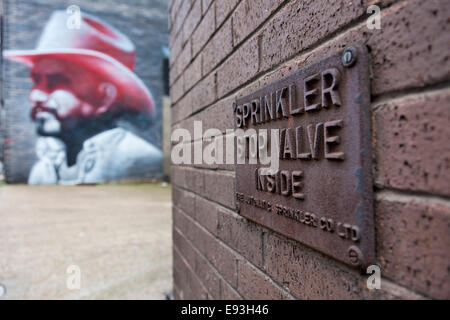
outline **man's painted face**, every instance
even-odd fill
[[[38,134],[49,136],[54,136],[58,135],[64,131],[72,129],[78,121],[94,117],[97,108],[101,107],[102,101],[102,94],[100,89],[103,80],[95,74],[79,66],[67,63],[61,60],[51,59],[42,59],[35,64],[30,73],[33,82],[33,86],[29,98],[32,105],[31,115],[37,126]]]

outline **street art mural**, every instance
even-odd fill
[[[68,14],[64,11],[55,11],[49,19],[34,50],[7,50],[3,53],[5,58],[30,66],[30,77],[33,83],[29,96],[31,107],[31,115],[39,137],[36,144],[36,152],[38,160],[33,166],[28,179],[29,184],[70,184],[97,183],[128,178],[137,178],[150,171],[158,172],[162,171],[162,153],[159,148],[117,124],[119,120],[125,119],[130,123],[144,119],[152,119],[156,108],[154,100],[149,90],[134,72],[135,50],[133,43],[122,33],[110,25],[96,17],[82,12],[80,22],[76,28],[69,28],[67,24]]]

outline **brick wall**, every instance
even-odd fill
[[[3,179],[3,146],[4,142],[3,135],[3,129],[2,127],[3,123],[1,119],[4,118],[3,99],[3,77],[0,76],[0,181],[1,180]],[[3,13],[3,3],[4,2],[0,1],[0,48],[2,48],[3,44],[3,18],[4,20]],[[0,63],[3,64],[2,57],[0,57]]]
[[[301,244],[243,218],[235,212],[235,175],[233,165],[212,165],[172,166],[173,192],[174,294],[177,299],[401,299],[450,298],[450,144],[450,93],[449,80],[450,6],[446,0],[423,1],[419,0],[388,1],[354,0],[331,1],[325,0],[298,1],[214,0],[171,0],[169,5],[170,47],[170,76],[172,107],[172,128],[186,128],[191,131],[195,120],[203,120],[203,130],[214,127],[223,130],[234,127],[231,108],[233,100],[357,42],[365,43],[370,53],[371,63],[371,104],[373,123],[373,167],[375,198],[376,252],[382,275],[381,290],[367,290],[366,285],[367,276]],[[371,3],[381,6],[381,29],[368,29],[366,9]]]

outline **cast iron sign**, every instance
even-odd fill
[[[364,47],[350,47],[338,54],[302,69],[278,81],[236,100],[233,106],[235,129],[242,129],[245,163],[239,162],[239,151],[236,156],[236,200],[238,212],[245,217],[351,265],[363,267],[374,261],[373,195],[371,172],[371,147],[369,77],[368,70],[368,55]],[[279,162],[278,170],[269,172],[262,170],[269,166],[249,159],[259,159],[265,142],[268,146],[267,155],[272,150],[277,151]],[[266,138],[259,133],[267,131]]]

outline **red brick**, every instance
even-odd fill
[[[232,16],[233,24],[233,33],[234,45],[238,44],[268,18],[273,11],[276,10],[283,0],[248,0],[240,2]],[[304,21],[298,21],[297,24],[304,23]],[[331,6],[327,6],[326,9],[330,9]],[[291,34],[297,34],[298,30]]]
[[[375,127],[377,170],[376,182],[381,185],[388,186],[394,188],[415,191],[421,191],[450,196],[450,114],[449,110],[450,102],[450,90],[446,89],[431,93],[416,95],[384,103],[377,108],[375,114]]]
[[[204,171],[207,172],[213,172],[216,170],[230,171],[234,172],[234,168],[233,159],[230,160],[231,164],[227,164],[227,156],[226,135],[220,135],[211,137],[211,141],[203,140],[202,145],[203,143],[203,149],[204,155],[210,151],[211,151],[211,155],[212,159],[209,160],[213,163],[207,164],[204,157],[202,164],[195,164],[194,166],[198,168],[209,169],[214,171]],[[212,157],[215,157],[215,150],[213,151],[206,149],[207,147],[214,146],[218,151],[220,146],[218,141],[222,140],[223,144],[222,153],[221,155],[219,154],[217,159]],[[233,151],[234,149],[232,145],[232,141],[233,136],[230,134],[231,143],[228,151],[232,158],[234,154]],[[200,144],[197,141],[192,144]]]
[[[298,53],[327,36],[358,17],[364,14],[367,7],[367,1],[338,1],[320,0],[308,1],[298,0],[292,2],[287,6],[268,24],[263,33],[262,48],[262,68],[267,69],[293,55]]]
[[[217,83],[215,74],[211,74],[199,82],[189,93],[191,95],[192,103],[192,112],[195,112],[204,107],[214,102],[217,98]]]
[[[188,243],[183,235],[181,230],[175,227],[173,227],[172,234],[173,241],[173,245],[177,250],[177,251],[181,253],[183,257],[191,268],[195,270],[196,259],[196,255],[195,251],[192,246]]]
[[[179,7],[181,4],[183,0],[173,0],[169,5],[169,11],[168,9],[169,17],[169,30],[172,35],[173,32],[173,24],[175,20]]]
[[[174,264],[176,262],[174,259],[173,274],[173,278],[174,286],[173,284],[174,290],[174,299],[177,300],[183,300],[184,298],[184,291],[185,281],[183,281],[183,273],[182,275],[179,269],[181,268]],[[182,287],[183,285],[183,289],[178,288],[177,285],[179,282]],[[176,291],[175,289],[176,287]]]
[[[240,258],[217,239],[191,218],[176,207],[173,212],[173,219],[175,227],[179,229],[185,236],[206,258],[231,285],[236,288],[237,284],[237,262]]]
[[[377,240],[377,251],[382,267],[382,274],[408,287],[434,298],[443,299],[450,299],[450,253],[449,249],[450,241],[450,202],[410,196],[401,196],[394,193],[384,192],[377,197],[376,206]]]
[[[234,152],[234,148],[229,148],[229,150],[227,150],[226,143],[226,139],[230,138],[232,142],[234,138],[234,133],[227,135],[226,134],[223,136],[224,142],[224,150],[223,152],[224,156],[224,160],[223,164],[218,164],[217,167],[219,170],[230,171],[235,171],[235,167],[234,160],[227,164],[226,157],[230,155],[233,160]]]
[[[247,262],[240,261],[238,265],[239,270],[238,275],[239,275],[237,291],[247,300],[285,300],[292,299],[292,296],[272,282],[272,280]]]
[[[183,32],[183,43],[184,43],[189,40],[190,37],[192,33],[200,21],[202,16],[201,7],[201,0],[196,0],[193,5],[183,25],[182,34]]]
[[[193,131],[195,121],[202,121],[202,129],[204,134],[208,129],[216,129],[220,130],[224,134],[226,134],[228,129],[234,130],[234,120],[232,112],[228,112],[232,109],[232,101],[234,101],[234,97],[230,97],[217,101],[215,104],[188,118],[180,121],[172,125],[172,130],[179,128],[186,129],[189,133],[193,142],[194,138],[194,129]],[[225,143],[225,136],[224,139],[224,148],[226,147]]]
[[[228,20],[218,31],[211,40],[206,46],[202,52],[203,62],[203,70],[206,75],[223,59],[232,51],[231,20]]]
[[[169,6],[172,15],[175,16],[177,12],[178,11],[181,4],[184,0],[173,0],[172,2],[171,0],[170,8]]]
[[[215,12],[214,7],[211,7],[206,13],[192,37],[192,43],[193,55],[195,56],[204,45],[209,39],[212,34],[215,30]]]
[[[188,14],[191,7],[191,1],[187,0],[189,1],[182,1],[182,2],[178,10],[177,10],[175,18],[173,22],[173,27],[172,33],[177,34],[180,30],[181,26],[183,25],[187,15]]]
[[[178,80],[174,82],[170,89],[171,100],[173,101],[172,105],[179,100],[182,96],[184,92],[184,82],[182,77],[180,78],[178,78]]]
[[[177,129],[184,129],[188,131],[191,137],[193,137],[193,117],[190,117],[177,122],[172,121],[172,133]],[[176,144],[176,142],[173,142],[171,141],[172,144]]]
[[[233,253],[230,249],[220,242],[212,242],[214,239],[206,237],[204,241],[211,241],[207,255],[208,260],[212,263],[219,272],[227,281],[231,285],[236,288],[237,286],[237,263],[240,258]]]
[[[206,250],[205,247],[206,244],[202,244],[201,241],[204,236],[204,233],[199,225],[195,223],[195,221],[179,207],[173,207],[173,224],[174,228],[180,231],[188,240],[192,242],[197,249],[204,254]]]
[[[233,99],[235,97],[241,97],[246,95],[254,91],[286,76],[292,73],[302,66],[305,62],[305,57],[301,57],[295,60],[289,61],[278,67],[270,73],[267,73],[257,79],[239,90],[233,95]]]
[[[209,298],[219,299],[220,295],[220,282],[221,280],[218,273],[210,264],[188,241],[177,228],[174,231],[174,244],[177,248],[179,252],[183,254],[189,264],[196,275],[208,291],[209,295]]]
[[[199,255],[197,255],[196,268],[196,272],[198,276],[208,291],[208,299],[219,299],[220,295],[220,290],[221,280],[219,275],[217,271],[211,266],[207,260]]]
[[[365,10],[374,0],[343,1],[336,4],[325,0],[287,1],[270,22],[264,22],[271,13],[273,3],[259,2],[245,8],[246,3],[252,4],[253,0],[238,3],[236,12],[231,13],[236,1],[215,1],[192,36],[191,49],[202,64],[203,71],[214,72],[196,84],[194,64],[179,62],[171,72],[171,76],[183,74],[183,94],[174,89],[181,99],[174,102],[175,128],[192,126],[194,120],[203,120],[203,129],[233,127],[231,103],[235,96],[240,96],[341,50],[348,45],[356,43],[368,44],[371,60],[371,92],[376,102],[374,112],[374,143],[377,164],[375,176],[377,186],[413,191],[414,196],[405,196],[405,191],[381,191],[376,201],[377,252],[383,278],[381,290],[369,291],[366,287],[367,276],[320,253],[268,230],[264,233],[255,225],[256,232],[250,231],[252,225],[233,213],[234,205],[234,174],[221,170],[205,170],[213,168],[232,170],[233,166],[201,165],[202,170],[187,166],[174,170],[174,183],[195,192],[195,213],[191,217],[182,203],[187,200],[183,194],[174,196],[174,202],[183,208],[174,208],[175,246],[185,256],[174,261],[175,296],[197,298],[208,288],[207,298],[291,298],[290,294],[301,299],[417,299],[425,297],[448,299],[449,255],[449,202],[432,196],[416,196],[425,193],[449,197],[449,164],[446,138],[449,132],[445,125],[450,120],[444,111],[449,102],[448,90],[441,89],[422,94],[411,94],[390,100],[388,93],[413,88],[441,83],[449,79],[448,69],[442,67],[448,64],[449,22],[449,7],[438,1],[382,1],[382,30],[369,30],[364,19]],[[219,34],[232,22],[236,26],[234,38],[242,44],[228,59],[228,36]],[[257,34],[251,35],[262,23],[266,23]],[[180,40],[172,35],[171,45]],[[268,12],[260,9],[269,6]],[[221,24],[223,29],[215,30]]]
[[[202,111],[183,120],[177,123],[173,127],[173,129],[177,128],[181,128],[186,129],[189,133],[191,137],[191,141],[203,139],[203,135],[205,134],[207,130],[211,128],[215,128],[215,124],[222,127],[227,120],[223,119],[229,119],[233,117],[230,115],[225,115],[219,119],[215,119],[214,117],[217,116],[217,112],[223,113],[223,110],[219,108],[224,105],[222,103],[219,107],[219,102],[212,106],[203,110]],[[202,134],[198,136],[194,136],[194,123],[201,122]]]
[[[174,106],[171,107],[171,115],[172,121],[177,122],[182,120],[192,113],[192,105],[190,100],[191,96],[190,95],[186,95]],[[182,84],[181,78],[177,83],[179,82],[181,86]],[[172,89],[171,94],[174,94]],[[177,85],[177,90],[179,90],[178,86]]]
[[[204,196],[209,199],[219,203],[230,208],[235,209],[235,197],[234,193],[235,183],[235,178],[234,173],[220,172],[216,172],[208,170],[205,170],[204,177],[205,188],[204,192]]]
[[[225,1],[217,1],[215,2],[216,10],[216,20],[217,26],[220,26],[222,23],[227,17],[235,7],[239,0],[227,0]]]
[[[184,234],[187,236],[191,233],[192,224],[189,224],[189,220],[186,218],[187,214],[182,212],[181,208],[176,206],[175,202],[172,207],[172,209],[173,229],[178,229]]]
[[[214,0],[201,0],[202,2],[202,10],[203,14],[205,14],[207,10],[208,10],[210,6],[213,1]],[[220,0],[219,1],[220,3]]]
[[[176,37],[171,35],[170,38],[170,50],[169,63],[172,69],[174,64],[182,50],[183,46],[182,40],[182,36],[183,35],[179,34]]]
[[[170,33],[172,29],[172,25],[170,11],[169,9],[168,23],[169,39],[169,43],[170,41]]]
[[[216,103],[204,110],[199,113],[195,116],[195,120],[203,122],[203,132],[211,128],[215,128],[219,130],[225,134],[227,129],[234,129],[234,120],[232,110],[232,102],[234,101],[234,97],[229,97],[218,101]]]
[[[186,144],[185,148],[190,149],[191,154],[194,154],[196,146],[202,145],[203,150],[202,151],[202,162],[197,164],[183,164],[183,165],[194,168],[216,170],[218,169],[228,171],[234,171],[233,156],[234,156],[233,135],[226,136],[221,134],[220,131],[213,130],[219,134],[213,135],[210,141],[206,140],[196,140]],[[222,142],[222,154],[218,154],[218,158],[215,158],[215,152],[220,152],[220,139]],[[211,157],[207,163],[207,159],[204,155],[211,153]],[[227,137],[231,137],[230,138],[229,146],[227,150],[227,143],[226,141]],[[206,149],[212,146],[216,148],[213,150]],[[227,164],[227,153],[228,151],[230,160],[229,159]],[[204,194],[203,192],[200,194]]]
[[[228,283],[222,280],[221,283],[221,292],[220,299],[223,300],[242,300],[242,298],[236,290],[231,287]]]
[[[296,62],[291,64],[299,68],[329,56],[333,53],[341,50],[346,46],[356,43],[364,43],[370,47],[371,65],[372,70],[371,91],[373,95],[377,95],[388,92],[435,83],[450,78],[446,68],[441,67],[447,63],[450,54],[445,46],[450,40],[450,32],[442,32],[447,29],[450,22],[446,19],[449,15],[450,7],[443,5],[443,1],[427,1],[413,0],[399,2],[382,11],[381,18],[381,29],[368,30],[365,21],[339,35],[310,52],[298,58]],[[267,57],[264,48],[262,52],[261,70],[266,70],[282,62],[274,56],[273,58]],[[262,44],[266,43],[263,38]],[[296,52],[300,52],[299,47]]]
[[[172,185],[175,185],[181,187],[186,188],[186,182],[185,171],[182,167],[174,165],[172,165],[171,168],[171,181]]]
[[[191,143],[193,149],[202,146],[202,161],[203,162],[192,165],[196,168],[204,169],[216,170],[218,166],[216,166],[218,165],[212,161],[214,160],[209,158],[210,162],[206,162],[206,158],[204,157],[208,149],[206,149],[208,146],[214,143],[216,143],[212,140],[217,138],[213,137],[211,142],[207,142],[207,140],[198,140]],[[207,172],[206,170],[204,171]]]
[[[199,280],[196,276],[193,271],[190,267],[182,257],[181,253],[174,247],[174,255],[173,259],[175,267],[174,272],[174,281],[180,290],[180,295],[181,299],[186,299],[190,300],[194,299],[199,300],[204,300],[208,299],[208,291]]]
[[[262,230],[254,223],[228,210],[222,209],[218,209],[218,219],[217,232],[220,239],[245,257],[249,261],[258,267],[263,268],[262,246]]]
[[[287,289],[296,297],[300,299],[420,299],[421,297],[408,290],[404,290],[382,278],[380,290],[368,290],[366,284],[368,275],[362,275],[357,271],[343,266],[330,258],[299,244],[296,242],[277,235],[273,233],[267,233],[265,244],[265,257],[267,274],[281,285]],[[383,268],[380,273],[383,277]]]
[[[191,60],[191,52],[190,43],[188,42],[184,47],[180,54],[178,58],[175,62],[170,69],[170,74],[171,84],[172,84],[179,79],[190,62]]]
[[[429,299],[419,294],[404,287],[398,285],[386,279],[382,279],[381,286],[381,290],[376,290],[372,291],[372,296],[362,297],[366,299],[391,300],[429,300]]]
[[[201,79],[202,75],[202,65],[201,58],[199,55],[187,68],[183,75],[184,77],[184,86],[185,92],[189,90]]]
[[[216,204],[198,196],[195,196],[195,204],[196,220],[204,227],[213,234],[217,236],[218,220],[218,213],[217,204]]]
[[[434,83],[449,78],[448,69],[441,67],[448,64],[450,53],[447,46],[450,41],[450,19],[450,5],[445,5],[445,1],[429,1],[413,0],[390,7],[381,18],[382,23],[381,30],[372,31],[367,43],[372,49],[372,64],[373,70],[372,91],[374,95],[381,93]]]
[[[169,13],[171,13],[173,8],[178,6],[176,5],[178,4],[179,6],[179,4],[181,0],[169,0],[168,5],[168,9]]]
[[[192,217],[195,217],[195,195],[192,193],[181,189],[177,187],[173,186],[172,189],[172,199],[176,199],[173,204],[181,208]]]
[[[252,38],[230,56],[221,66],[218,70],[218,76],[217,80],[218,86],[217,90],[218,92],[218,98],[221,98],[234,89],[248,81],[258,73],[258,38]]]
[[[182,300],[182,298],[181,298],[179,289],[175,286],[173,286],[173,294],[174,300]]]
[[[203,140],[205,144],[204,148],[209,145],[213,144],[222,154],[219,159],[223,164],[217,162],[217,166],[223,167],[226,163],[227,151],[232,158],[234,158],[234,144],[233,140],[234,134],[234,130],[229,128],[225,128],[224,124],[227,122],[227,119],[223,119],[223,124],[221,121],[217,121],[218,127],[216,128],[209,126],[205,126],[204,133],[211,138]],[[231,160],[232,170],[234,170],[234,159]],[[209,119],[203,122],[208,125],[211,119]],[[221,143],[222,145],[222,150],[219,149]],[[211,110],[209,111],[213,112],[216,110]],[[231,139],[227,142],[227,138]],[[214,152],[211,156],[215,156]],[[218,107],[213,109],[219,109]],[[204,149],[205,153],[207,151]],[[227,132],[230,131],[231,133]]]
[[[178,71],[175,63],[175,65],[170,68],[169,73],[169,83],[171,87],[175,81],[178,80],[179,76]]]
[[[203,171],[201,170],[194,169],[190,168],[186,168],[185,170],[186,182],[186,188],[198,194],[203,194],[205,189],[204,176]]]
[[[184,1],[180,1],[178,7],[170,12],[170,17],[169,15],[170,23],[170,27],[171,27],[169,35],[169,43],[171,47],[176,38],[180,38],[181,42],[183,41],[183,37],[182,33],[175,29],[178,24],[178,28],[179,26],[178,18],[179,13],[180,10],[179,10]]]
[[[190,295],[190,289],[187,282],[188,274],[188,269],[187,262],[182,260],[183,258],[175,247],[173,247],[173,262],[174,266],[173,273],[173,277],[174,285],[177,286],[178,290],[179,299],[184,300],[186,295]]]

